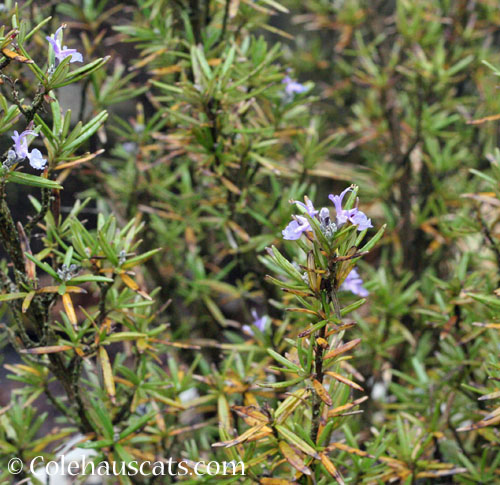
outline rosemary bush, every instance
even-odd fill
[[[499,388],[500,153],[496,147],[500,105],[496,90],[500,72],[498,6],[488,0],[391,1],[201,0],[18,2],[0,4],[0,131],[3,143],[0,164],[0,346],[3,350],[0,399],[0,483],[86,483],[90,472],[50,476],[46,463],[63,471],[65,457],[89,463],[100,483],[146,484],[165,483],[355,484],[500,483]]]

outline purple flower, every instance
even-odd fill
[[[368,219],[366,215],[362,212],[356,209],[358,211],[350,217],[350,222],[351,220],[352,224],[358,226],[358,230],[361,231],[373,227],[371,223],[371,219]]]
[[[60,26],[56,31],[53,37],[46,36],[46,38],[52,46],[56,59],[60,62],[67,57],[71,56],[70,63],[77,62],[83,62],[82,54],[75,49],[69,49],[65,46],[61,47],[62,36],[62,32],[63,26]]]
[[[252,308],[251,313],[253,320],[252,326],[248,325],[243,325],[242,330],[251,335],[254,335],[254,332],[251,327],[254,326],[261,332],[264,332],[267,322],[267,316],[265,316],[259,317],[256,310]]]
[[[299,239],[303,232],[311,231],[311,228],[309,222],[305,217],[301,216],[293,216],[296,218],[290,222],[282,232],[283,238],[286,240],[295,240]]]
[[[352,293],[361,297],[365,297],[369,295],[369,292],[363,286],[363,281],[354,267],[347,276],[343,283],[340,285],[340,290],[353,292]]]
[[[333,203],[335,207],[336,212],[336,216],[337,226],[340,227],[348,221],[350,221],[353,225],[358,226],[358,230],[361,231],[374,226],[371,223],[371,219],[368,219],[366,215],[361,211],[355,208],[348,210],[344,210],[342,207],[343,197],[353,188],[349,187],[343,191],[340,195],[334,195],[330,194],[329,198]]]
[[[285,240],[295,240],[299,239],[303,232],[311,231],[312,229],[306,217],[297,215],[293,219],[282,232],[282,234]],[[315,210],[312,202],[306,195],[304,198],[305,203],[298,201],[292,202],[303,208],[311,218],[315,217],[319,211]]]
[[[306,196],[304,197],[305,203],[303,203],[299,201],[294,201],[294,203],[298,205],[304,209],[308,214],[311,218],[316,216],[317,215],[319,211],[315,210],[315,209],[311,200]]]
[[[296,93],[302,93],[306,91],[307,89],[304,85],[297,82],[293,80],[288,76],[286,76],[282,81],[283,84],[285,84],[285,91],[288,95],[292,95]]]
[[[14,149],[16,154],[19,159],[23,159],[28,157],[28,143],[26,137],[29,135],[37,136],[36,132],[32,130],[26,130],[19,134],[16,130],[11,138],[14,142]]]
[[[330,194],[328,197],[333,203],[335,205],[337,225],[341,226],[346,223],[349,217],[351,211],[347,211],[342,208],[343,199],[347,192],[351,191],[351,188],[347,188],[339,195],[334,195]]]
[[[32,130],[25,130],[20,134],[15,130],[12,138],[14,142],[14,150],[15,154],[18,159],[23,159],[28,158],[30,165],[34,168],[39,170],[43,170],[47,162],[43,157],[41,153],[38,149],[34,149],[29,153],[28,146],[28,142],[26,138],[28,135],[39,136],[36,132]]]

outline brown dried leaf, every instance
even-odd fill
[[[456,324],[458,320],[458,316],[453,314],[445,324],[440,334],[440,340],[444,339],[448,336],[451,331],[451,330]]]
[[[491,115],[481,118],[475,120],[471,120],[466,123],[470,125],[475,125],[482,124],[486,122],[492,121],[496,121],[500,119],[500,114],[494,114],[496,115]]]
[[[257,410],[255,406],[235,406],[237,405],[231,407],[236,413],[244,419],[245,423],[251,426],[256,426],[264,424],[268,424],[269,420],[267,416],[261,412]]]
[[[29,240],[27,237],[21,222],[17,222],[17,227],[21,249],[23,253],[23,256],[26,273],[30,280],[35,280],[36,276],[36,266],[34,262],[26,257],[25,252],[32,256],[32,252],[30,246]]]
[[[45,354],[61,352],[72,349],[72,347],[68,345],[56,345],[54,346],[49,346],[39,347],[26,349],[22,349],[21,348],[20,353],[32,354]]]
[[[269,431],[269,433],[272,433],[272,429],[262,425],[252,427],[239,436],[234,439],[222,442],[213,443],[211,447],[225,447],[225,448],[234,446],[244,442],[248,440],[254,436],[262,431]]]
[[[351,454],[354,454],[358,456],[365,457],[376,458],[373,456],[366,452],[339,442],[333,442],[335,443],[330,443],[330,444],[327,448],[328,451],[335,449],[341,450]]]
[[[361,386],[347,378],[343,376],[332,371],[326,371],[325,374],[326,374],[340,382],[347,385],[352,388],[362,391],[364,391],[364,390]]]
[[[100,149],[94,153],[87,153],[83,156],[75,160],[59,164],[55,167],[55,170],[61,170],[74,167],[75,166],[82,164],[93,159],[101,154],[105,151],[104,149]]]
[[[327,332],[326,337],[330,337],[329,336],[340,332],[350,328],[356,325],[356,323],[354,322],[349,322],[344,324],[336,326],[337,327],[333,328]]]
[[[494,425],[500,423],[500,415],[497,416],[489,420],[482,420],[476,423],[466,426],[457,429],[456,431],[460,432],[465,431],[469,431],[486,427]]]
[[[327,406],[331,406],[332,404],[332,400],[326,389],[325,390],[324,386],[316,379],[313,380],[313,385],[316,392],[320,398]]]
[[[317,312],[303,308],[286,308],[286,311],[292,312],[303,313],[312,315],[316,317],[320,317],[320,314]]]
[[[332,351],[325,355],[324,360],[330,359],[349,351],[353,349],[360,344],[361,340],[362,339],[355,339],[353,340],[348,342],[342,345],[341,345]]]
[[[35,62],[34,61],[14,51],[7,48],[3,48],[1,51],[3,55],[11,60],[15,60],[15,61],[27,64],[32,64]]]

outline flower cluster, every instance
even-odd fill
[[[353,268],[348,275],[340,287],[340,290],[349,291],[358,296],[362,297],[366,297],[370,294],[367,289],[363,287],[363,281],[360,276],[356,268]]]
[[[64,264],[62,264],[62,266],[58,269],[57,270],[57,274],[62,281],[67,281],[73,278],[79,273],[80,269],[80,267],[75,264],[68,265]]]
[[[356,207],[349,209],[342,208],[343,200],[347,193],[353,190],[351,186],[338,195],[330,194],[328,198],[331,200],[335,208],[336,214],[335,222],[331,221],[330,211],[327,207],[323,207],[319,211],[315,209],[311,200],[306,196],[304,198],[304,203],[297,201],[292,202],[302,208],[309,218],[304,215],[294,215],[292,220],[282,232],[284,240],[298,240],[303,233],[313,232],[310,220],[315,218],[319,221],[319,225],[322,233],[330,240],[338,230],[346,224],[350,223],[357,228],[358,231],[363,231],[373,226],[370,219],[361,211]],[[356,295],[363,297],[367,297],[369,293],[363,286],[363,281],[354,267],[349,273],[340,287],[342,291],[349,291]],[[309,280],[306,272],[303,276],[305,281]]]
[[[287,95],[291,96],[295,94],[299,94],[305,92],[307,89],[304,85],[296,81],[295,81],[288,76],[285,76],[285,77],[282,82],[285,84],[285,91]]]
[[[66,57],[71,56],[70,63],[77,62],[83,62],[83,58],[82,54],[75,49],[68,49],[67,46],[62,47],[62,30],[64,27],[64,25],[57,29],[53,37],[46,36],[46,38],[51,45],[54,51],[54,54],[58,62],[60,62],[66,58]]]
[[[8,151],[7,156],[3,163],[4,167],[8,168],[18,161],[28,158],[30,165],[37,170],[42,170],[46,167],[47,161],[42,155],[39,149],[28,150],[29,145],[28,136],[38,136],[38,133],[29,128],[19,133],[15,130],[12,139],[14,143],[13,147]],[[62,30],[65,26],[63,25],[56,30],[55,35],[46,37],[53,49],[57,61],[60,62],[70,56],[71,58],[70,62],[83,62],[83,56],[75,49],[68,49],[66,46],[62,47]]]
[[[35,131],[29,129],[24,131],[20,134],[15,130],[12,138],[14,145],[13,149],[9,150],[8,155],[9,159],[23,160],[27,157],[31,166],[38,170],[42,170],[45,168],[47,160],[43,158],[42,154],[38,149],[28,150],[28,143],[27,136],[31,135],[34,136],[39,136]]]
[[[257,311],[252,308],[251,313],[253,320],[252,325],[243,325],[242,330],[246,333],[253,336],[254,334],[252,327],[256,327],[260,332],[264,332],[267,325],[267,316],[265,315],[259,317]]]
[[[328,198],[333,202],[336,212],[336,224],[330,220],[330,212],[328,208],[324,207],[319,211],[315,210],[312,202],[305,196],[305,204],[294,200],[294,203],[304,208],[309,216],[313,218],[319,214],[318,218],[322,229],[326,236],[330,236],[345,224],[349,222],[355,226],[360,231],[373,227],[371,220],[361,211],[356,207],[348,210],[342,209],[342,203],[345,196],[353,188],[349,187],[343,191],[340,195],[334,195],[330,194]],[[292,220],[282,232],[284,239],[289,240],[297,240],[305,232],[311,231],[311,227],[307,218],[299,215],[295,215]]]
[[[335,207],[337,220],[337,226],[340,227],[348,221],[350,221],[353,225],[357,226],[359,231],[362,231],[369,228],[374,227],[371,223],[371,219],[368,219],[366,215],[361,211],[356,208],[348,210],[344,210],[342,207],[342,203],[344,196],[353,189],[350,187],[343,191],[340,195],[334,195],[330,194],[328,197],[333,203]]]

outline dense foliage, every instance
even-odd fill
[[[317,484],[436,483],[487,484],[500,482],[500,346],[500,150],[496,149],[500,103],[497,88],[500,65],[500,9],[492,0],[307,0],[142,0],[120,3],[107,0],[14,3],[9,0],[0,5],[0,130],[3,146],[0,169],[0,346],[4,349],[0,418],[0,483],[60,483],[31,473],[33,466],[79,450],[95,463],[184,462],[173,477],[123,473],[102,483],[206,483]],[[208,462],[232,463],[231,473],[211,473]],[[14,456],[24,469],[14,475],[9,467]]]

